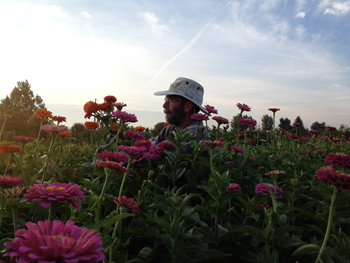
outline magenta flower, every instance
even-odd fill
[[[127,104],[125,104],[122,102],[119,102],[111,104],[118,109],[120,112],[125,106],[126,108]]]
[[[209,105],[205,105],[204,107],[210,115],[211,113],[214,114],[218,114],[218,112],[215,108],[215,107]]]
[[[301,136],[303,137],[300,137],[300,141],[308,141],[310,139],[306,137]]]
[[[241,189],[241,188],[239,184],[235,183],[230,183],[229,187],[226,189],[226,192],[235,192],[239,191],[240,193]]]
[[[231,145],[230,147],[234,150],[235,153],[243,153],[244,151],[245,150],[236,146]]]
[[[68,127],[64,125],[63,125],[46,124],[41,126],[41,129],[48,133],[58,133],[66,131],[68,131]]]
[[[208,115],[200,113],[195,113],[191,115],[191,119],[199,121],[207,120],[205,121],[209,120],[209,119]]]
[[[325,128],[327,129],[326,130],[332,131],[336,131],[337,129],[335,127],[329,126]]]
[[[57,203],[66,203],[68,202],[72,204],[75,209],[80,209],[81,206],[77,199],[85,200],[84,192],[81,189],[79,185],[75,184],[67,183],[69,184],[56,182],[55,183],[39,184],[35,184],[29,188],[24,196],[24,199],[28,199],[32,200],[36,202],[41,202],[41,206],[46,208],[50,206],[52,202]]]
[[[141,159],[150,160],[158,160],[162,159],[162,155],[159,154],[155,152],[151,153],[153,152],[147,152],[143,154],[143,158]]]
[[[259,183],[255,188],[255,193],[260,193],[264,195],[270,195],[269,189],[271,192],[275,192],[275,186],[269,183]],[[277,188],[277,199],[281,199],[283,197],[281,193],[282,191],[282,189],[278,187]],[[270,197],[271,199],[271,196]]]
[[[345,173],[342,173],[339,171],[330,166],[326,166],[321,168],[317,170],[316,175],[317,179],[326,182],[328,182],[336,186],[345,191],[348,191],[350,188],[350,175]]]
[[[122,166],[125,163],[121,162],[116,162],[105,160],[107,161],[96,161],[96,165],[102,166],[103,167],[113,169],[117,171],[122,173],[126,173],[129,172],[126,168]]]
[[[138,140],[144,140],[144,135],[140,132],[139,132],[132,130],[128,130],[124,135],[124,137],[129,138],[133,138],[131,139],[135,141]]]
[[[295,134],[288,134],[289,139],[299,139],[299,136]]]
[[[14,177],[8,174],[3,174],[5,175],[0,175],[0,187],[5,188],[14,187],[12,186],[22,185],[21,183],[23,179],[20,177]]]
[[[222,142],[217,140],[212,141],[210,140],[206,140],[202,142],[202,145],[205,146],[210,146],[212,148],[218,147],[222,147],[224,146]]]
[[[293,126],[298,127],[302,125],[299,123],[293,123]]]
[[[283,134],[288,135],[289,134],[285,129],[281,128],[279,128],[279,132],[280,130]]]
[[[312,135],[315,134],[319,134],[319,131],[315,130],[310,130],[309,129],[308,134]]]
[[[286,151],[281,151],[281,153],[286,153]]]
[[[54,220],[51,227],[51,222],[48,220],[44,221],[39,221],[37,225],[29,221],[26,225],[28,229],[19,229],[16,233],[16,237],[10,242],[3,243],[5,246],[15,250],[3,254],[3,256],[18,257],[20,263],[31,262],[38,262],[47,263],[60,262],[64,263],[83,262],[97,262],[105,259],[101,238],[95,229],[91,230],[90,229],[77,227],[72,220],[68,220],[65,224],[58,220]]]
[[[350,167],[350,155],[347,155],[343,153],[336,153],[334,154],[329,154],[325,157],[325,161],[326,163],[330,163],[333,166],[340,165],[344,167]]]
[[[236,104],[236,105],[241,111],[241,113],[245,111],[249,112],[250,110],[251,112],[251,109],[248,105],[239,103]]]
[[[137,147],[143,146],[144,147],[147,149],[151,147],[151,142],[148,140],[137,140],[136,142],[135,140],[134,146]]]
[[[273,112],[274,113],[280,110],[279,108],[269,108],[268,110]]]
[[[13,137],[12,139],[16,141],[18,141],[24,143],[33,142],[34,140],[35,139],[31,137],[19,136],[13,136]]]
[[[301,155],[299,156],[304,155],[310,155],[310,152],[306,151],[301,151],[301,153],[300,151],[298,155]]]
[[[315,153],[318,154],[323,154],[327,151],[323,150],[315,150]]]
[[[129,156],[137,156],[141,154],[147,150],[146,147],[142,146],[139,147],[135,146],[130,146],[119,145],[117,149],[122,152],[128,155]]]
[[[173,144],[172,142],[167,141],[163,141],[159,143],[158,146],[158,147],[163,148],[163,149],[168,151],[172,151],[176,150],[176,149]]]
[[[104,160],[112,161],[115,162],[119,163],[120,162],[127,162],[127,158],[128,159],[126,155],[122,153],[110,152],[106,150],[97,155],[97,157],[102,158]]]
[[[126,112],[119,110],[112,112],[112,115],[118,119],[119,119],[125,122],[125,123],[130,122],[130,123],[134,123],[138,121],[136,116],[134,114],[130,114]]]
[[[229,123],[228,119],[218,116],[216,116],[211,119],[215,120],[219,125],[224,124],[229,124]]]
[[[126,210],[126,212],[129,212],[135,215],[137,215],[141,212],[139,207],[138,203],[133,200],[132,198],[128,198],[125,196],[119,196],[119,198],[115,197],[113,197],[114,202],[121,208],[124,207],[122,208]]]
[[[240,118],[238,122],[239,124],[243,125],[247,125],[253,127],[254,129],[257,123],[254,119],[248,119]]]

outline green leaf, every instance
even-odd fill
[[[318,245],[314,244],[308,244],[304,245],[295,250],[292,254],[292,256],[295,256],[307,254],[314,254],[319,252],[320,248]]]
[[[123,214],[119,214],[111,218],[107,219],[103,221],[101,221],[100,227],[106,227],[110,226],[114,224],[120,220],[124,219],[125,218],[133,216],[133,214],[127,213],[121,213]]]

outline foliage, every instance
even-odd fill
[[[238,114],[234,116],[233,117],[230,123],[230,127],[232,132],[235,133],[239,133],[245,130],[246,129],[245,125],[240,125],[238,122],[240,118],[249,119],[253,119],[252,116]],[[251,127],[249,127],[249,130],[256,130]]]
[[[287,118],[280,118],[280,125],[279,123],[278,127],[288,131],[289,130],[290,130],[294,127],[291,124],[291,120],[290,120]]]
[[[300,125],[301,126],[297,126],[300,127],[301,129],[305,129],[302,119],[301,120],[300,116],[297,116],[294,122],[295,123],[299,123]]]
[[[270,130],[270,132],[273,128],[273,118],[270,116],[266,114],[267,115],[265,115],[261,118],[262,126],[262,131],[265,131]]]
[[[321,122],[321,123],[317,121],[316,121],[313,123],[312,124],[310,128],[311,130],[315,130],[320,132],[324,132],[326,127],[326,123],[325,122]]]

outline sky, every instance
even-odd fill
[[[308,129],[315,120],[339,128],[340,124],[350,125],[350,0],[241,0],[169,0],[165,1],[147,0],[130,1],[122,0],[40,0],[36,1],[0,0],[0,99],[6,98],[19,81],[28,80],[35,95],[39,95],[53,115],[65,116],[69,127],[78,122],[92,121],[84,118],[83,105],[89,101],[103,102],[104,96],[111,95],[128,105],[123,110],[136,115],[139,121],[134,124],[152,128],[156,123],[164,121],[163,97],[153,96],[154,92],[166,90],[177,77],[187,77],[200,83],[204,88],[203,106],[208,104],[218,109],[218,115],[231,120],[238,112],[237,103],[245,103],[251,107],[250,116],[260,124],[263,114],[273,115],[268,108],[281,108],[276,114],[277,125],[279,118],[288,118],[293,122],[298,115]]]

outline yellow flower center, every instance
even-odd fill
[[[59,240],[62,235],[62,233],[58,234],[60,235],[53,235],[52,237],[58,240]]]
[[[252,120],[248,118],[244,119],[247,121],[251,121]]]
[[[45,188],[47,189],[45,190],[52,191],[55,189],[61,191],[62,191],[66,188],[63,187],[49,186]]]

